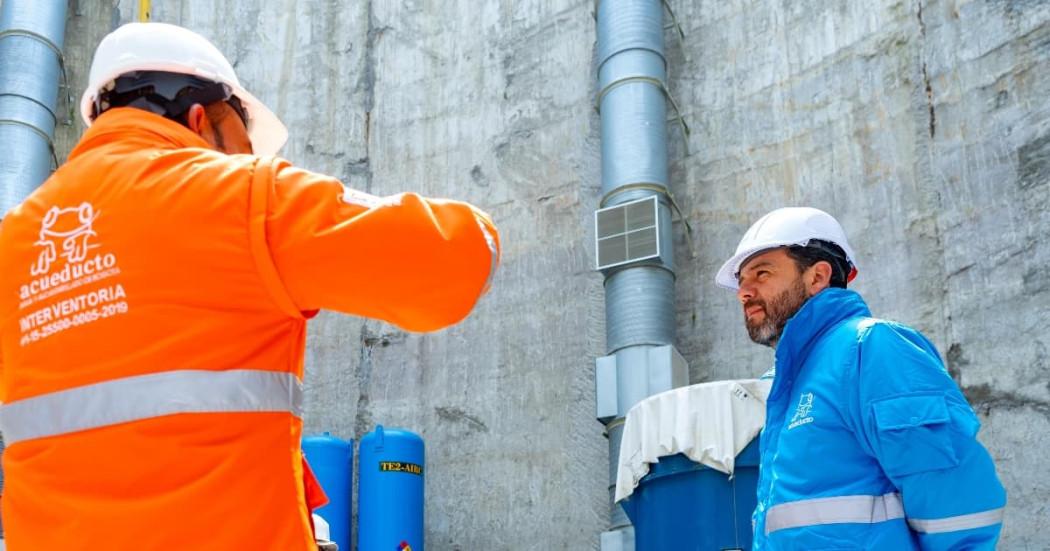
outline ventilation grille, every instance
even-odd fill
[[[596,237],[597,269],[601,270],[629,263],[650,259],[660,255],[658,232],[658,198],[654,196],[595,211]]]

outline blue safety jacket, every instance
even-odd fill
[[[999,537],[1006,497],[990,455],[976,439],[980,422],[945,369],[933,345],[917,331],[896,323],[871,318],[869,309],[857,293],[842,289],[826,289],[808,300],[787,324],[776,350],[774,383],[767,404],[767,422],[761,437],[761,459],[753,550],[768,551],[961,549],[993,550]]]

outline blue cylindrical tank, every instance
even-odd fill
[[[759,460],[759,442],[756,437],[736,458],[733,478],[695,462],[680,454],[660,458],[657,464],[651,465],[649,474],[642,479],[632,495],[621,503],[634,525],[636,551],[660,551],[670,549],[686,549],[699,551],[739,549],[750,550],[752,542],[751,516],[757,504],[756,492]]]
[[[379,424],[375,430],[361,438],[359,454],[358,535],[358,551],[423,551],[424,479],[425,453],[422,437],[408,431],[397,429],[385,429]]]
[[[353,465],[353,442],[331,436],[327,431],[321,435],[304,437],[302,441],[302,449],[311,468],[329,499],[329,503],[315,511],[320,516],[329,523],[331,540],[337,544],[340,551],[350,551],[351,537],[351,520]]]

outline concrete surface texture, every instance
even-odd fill
[[[428,449],[426,538],[431,549],[594,549],[607,522],[606,444],[594,416],[593,359],[605,352],[601,276],[593,271],[593,211],[599,200],[598,122],[594,108],[594,1],[586,0],[229,1],[154,0],[153,19],[185,25],[207,36],[227,53],[246,85],[283,117],[292,134],[284,155],[301,166],[339,176],[347,185],[382,195],[406,190],[470,200],[491,212],[503,232],[504,263],[491,291],[468,320],[439,334],[411,335],[385,324],[324,312],[313,322],[308,344],[306,426],[356,440],[378,423],[409,428],[425,437]],[[1050,483],[1045,475],[1050,427],[1050,356],[1045,328],[1050,322],[1050,102],[1050,7],[1038,1],[882,0],[863,2],[670,0],[685,38],[667,32],[670,88],[693,132],[671,128],[671,188],[695,232],[692,248],[676,222],[679,348],[690,364],[692,382],[757,376],[769,366],[772,352],[748,342],[733,295],[712,285],[713,273],[751,222],[773,207],[806,204],[826,209],[842,220],[860,259],[857,285],[877,315],[916,325],[934,341],[985,424],[980,437],[993,453],[1010,498],[1001,549],[1045,549]],[[96,43],[117,24],[136,19],[137,1],[73,1],[66,39],[66,61],[74,97],[80,95]],[[67,154],[84,126],[76,119],[57,135],[60,158]]]

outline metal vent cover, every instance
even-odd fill
[[[653,258],[660,256],[660,245],[658,236],[659,206],[657,197],[653,196],[597,210],[595,214],[597,265],[597,269],[601,270]]]

